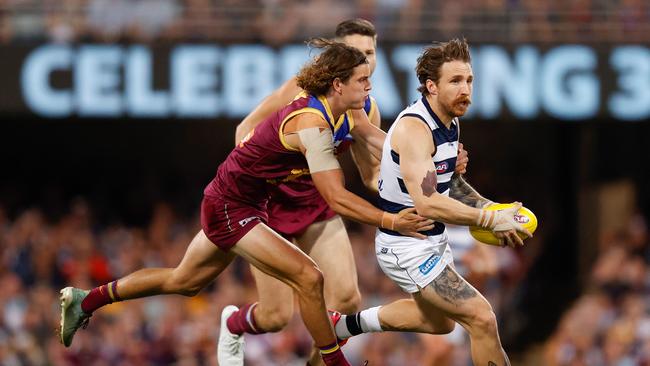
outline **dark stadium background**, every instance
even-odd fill
[[[522,251],[525,258],[530,258],[524,278],[512,293],[506,312],[499,314],[502,339],[507,350],[515,354],[514,360],[525,359],[526,353],[548,341],[557,330],[561,318],[580,297],[597,286],[591,276],[592,266],[608,246],[600,235],[606,230],[615,231],[628,225],[624,219],[636,215],[650,219],[650,116],[646,115],[635,121],[618,120],[605,110],[605,97],[601,96],[600,111],[593,117],[568,121],[541,111],[532,119],[518,119],[506,108],[495,118],[485,119],[475,115],[462,119],[461,139],[470,156],[467,178],[485,196],[504,202],[520,200],[537,214],[540,225],[535,237]],[[136,118],[125,116],[113,118],[82,117],[46,118],[28,109],[22,98],[17,70],[28,51],[49,41],[45,39],[28,40],[10,39],[0,42],[6,71],[1,73],[0,148],[0,205],[6,213],[8,225],[30,207],[43,211],[47,222],[54,223],[69,212],[71,202],[82,196],[92,209],[94,225],[137,227],[149,225],[154,207],[161,202],[168,202],[179,217],[189,220],[196,216],[203,188],[213,176],[218,165],[232,149],[235,129],[240,118],[222,116],[215,118]],[[345,157],[346,183],[351,190],[373,200],[361,185],[351,160]],[[628,40],[609,40],[602,45],[587,36],[581,42],[601,53]],[[596,71],[607,91],[616,89],[614,77],[601,62]],[[542,50],[581,41],[580,37],[571,40],[531,41]],[[391,49],[406,37],[390,35],[385,42],[381,32],[379,46]],[[155,83],[166,85],[164,72],[167,60],[156,63]],[[639,250],[645,261],[646,278],[650,278],[648,239]],[[69,76],[53,75],[53,84],[70,85]],[[631,42],[647,48],[649,39],[646,33]],[[634,203],[624,211],[616,211],[617,203],[630,201]],[[392,122],[392,116],[385,115],[381,124],[386,130]],[[496,41],[510,50],[522,43]],[[494,39],[478,40],[477,45],[494,44]],[[397,78],[402,94],[406,88],[404,78]],[[172,47],[175,43],[164,39],[162,48]],[[258,44],[263,42],[245,39],[246,44]],[[359,230],[358,225],[350,223],[351,231]],[[650,79],[638,83],[650,87]],[[645,289],[646,312],[649,307]],[[422,36],[411,41],[422,42]]]

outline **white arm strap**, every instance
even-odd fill
[[[316,127],[312,127],[298,131],[298,135],[302,143],[306,150],[305,155],[309,168],[310,172],[314,173],[327,170],[340,169],[340,165],[334,154],[333,136],[330,129],[323,129]]]

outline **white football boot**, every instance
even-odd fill
[[[244,335],[237,335],[230,332],[227,326],[227,320],[234,312],[238,311],[238,307],[232,305],[228,305],[223,310],[221,316],[220,334],[219,335],[217,355],[218,359],[218,364],[221,366],[244,366],[244,348],[245,344]]]

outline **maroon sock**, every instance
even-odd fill
[[[324,347],[318,347],[321,351],[321,356],[326,366],[350,366],[343,353],[337,343],[332,344]]]
[[[258,327],[254,317],[254,312],[257,302],[252,304],[248,304],[242,307],[236,312],[233,313],[227,320],[227,326],[230,332],[234,334],[240,335],[244,333],[255,334],[262,334],[267,332]]]
[[[82,310],[87,314],[92,314],[94,311],[103,306],[114,302],[121,301],[117,291],[117,281],[114,281],[96,288],[92,289],[89,293],[83,300],[81,304]]]

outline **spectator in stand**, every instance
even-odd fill
[[[647,258],[642,256],[650,246],[647,227],[642,217],[636,215],[624,230],[616,234],[606,233],[601,244],[601,251],[594,265],[588,287],[588,292],[580,297],[570,310],[566,312],[555,333],[546,344],[545,364],[557,366],[582,365],[615,365],[620,366],[647,365],[650,361],[650,314],[647,310],[650,299],[649,285],[650,269]]]
[[[299,4],[296,0],[262,0],[262,11],[257,21],[257,25],[258,31],[263,42],[274,46],[278,46],[284,44],[289,43],[297,37],[297,31],[300,25]]]

